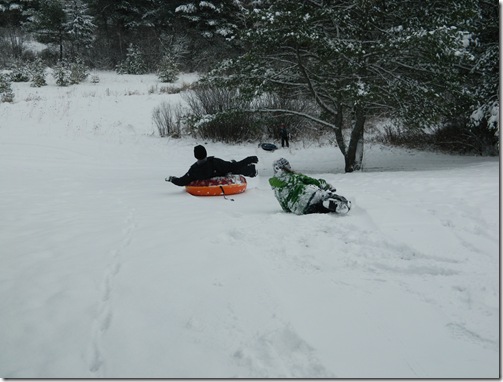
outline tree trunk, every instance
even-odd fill
[[[360,170],[363,157],[363,138],[364,126],[366,118],[363,109],[357,105],[355,115],[356,113],[356,119],[354,127],[352,131],[350,140],[347,152],[345,156],[345,172],[352,172],[356,170]]]
[[[59,60],[62,61],[63,59],[63,45],[62,41],[60,41],[59,46]]]
[[[357,170],[362,170],[363,168],[363,162],[364,142],[364,130],[362,130],[361,136],[359,140],[358,141],[356,150],[355,159],[354,169]]]
[[[337,108],[337,113],[335,116],[335,131],[336,141],[343,155],[346,156],[346,147],[342,131],[343,129],[343,113],[342,106],[340,103],[336,106]]]

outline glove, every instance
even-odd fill
[[[166,180],[164,181],[168,182],[172,182],[172,181],[174,177],[172,176],[170,176],[164,179]]]
[[[251,156],[247,158],[249,159],[251,163],[258,163],[258,161],[259,161],[257,156]]]

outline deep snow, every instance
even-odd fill
[[[58,88],[49,76],[49,86],[37,89],[25,84],[13,84],[15,103],[0,105],[0,376],[7,378],[239,378],[298,377],[307,378],[499,378],[499,158],[462,157],[385,148],[377,145],[366,145],[365,171],[344,175],[342,157],[337,148],[292,142],[291,148],[270,153],[257,148],[257,144],[229,145],[192,139],[160,139],[155,133],[151,111],[163,101],[182,102],[179,95],[160,94],[156,76],[121,76],[100,71],[100,83]],[[193,162],[192,147],[204,143],[209,153],[230,160],[258,154],[260,176],[248,179],[248,190],[229,201],[221,197],[194,197],[164,180],[167,175],[182,175]],[[333,184],[354,206],[347,216],[323,215],[296,216],[282,212],[268,184],[272,161],[283,155],[295,169]],[[184,74],[177,84],[193,81],[197,76]]]

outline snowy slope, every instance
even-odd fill
[[[163,101],[182,102],[179,96],[152,93],[149,89],[158,84],[155,76],[121,76],[100,72],[101,83],[59,88],[53,84],[36,90],[27,84],[14,84],[15,104],[0,104],[0,344],[0,376],[7,378],[280,378],[497,378],[499,374],[499,165],[498,158],[459,157],[367,146],[365,172],[344,175],[342,158],[337,148],[295,145],[272,153],[258,149],[256,144],[230,145],[186,139],[160,139],[153,134],[152,109]],[[296,216],[282,212],[268,184],[273,159],[287,157],[295,170],[326,179],[355,204],[348,216],[320,215]],[[258,154],[260,176],[248,180],[248,190],[229,201],[219,197],[194,197],[164,180],[167,175],[182,175],[193,162],[192,146],[205,143],[209,154],[230,160]],[[196,78],[187,74],[179,83]]]

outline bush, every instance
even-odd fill
[[[10,78],[12,82],[29,82],[30,80],[30,68],[26,65],[24,65],[19,63],[15,63],[12,67],[11,71]]]
[[[422,149],[439,150],[447,153],[456,154],[469,154],[495,156],[499,155],[499,140],[496,131],[483,122],[475,126],[468,124],[466,121],[461,120],[457,121],[451,121],[429,131],[425,131],[416,129],[407,129],[389,125],[384,127],[383,133],[376,139],[385,144],[417,149]]]
[[[432,143],[432,139],[431,135],[422,130],[416,129],[407,129],[399,127],[395,125],[390,125],[388,124],[383,127],[382,133],[376,136],[376,141],[394,146],[399,146],[418,149],[425,149],[431,147]]]
[[[56,84],[59,86],[67,86],[73,84],[78,84],[86,79],[89,75],[89,71],[87,67],[81,60],[77,59],[77,61],[69,64],[65,61],[61,61],[55,66],[54,70],[53,75],[56,80]]]
[[[313,122],[302,117],[303,114],[316,114],[318,110],[315,104],[302,100],[291,100],[285,101],[272,93],[250,101],[242,98],[237,90],[207,85],[192,86],[192,90],[184,95],[191,111],[186,118],[187,127],[193,132],[203,138],[227,142],[235,142],[270,139],[280,140],[279,127],[283,122],[290,127],[291,141],[299,138],[314,139],[319,139],[325,132],[323,128]],[[271,110],[291,110],[296,113],[288,113]]]
[[[203,138],[230,143],[231,142],[239,142],[256,140],[261,136],[257,122],[251,113],[238,110],[228,110],[212,115],[206,115],[194,122],[192,126],[199,136]]]
[[[69,68],[70,73],[69,78],[70,83],[73,84],[77,84],[85,80],[89,75],[89,68],[84,64],[82,60],[78,59],[74,62],[70,63]]]
[[[6,21],[10,18],[5,19],[5,12],[3,14],[5,3],[7,3],[7,11],[10,4],[11,10],[14,9],[16,2],[8,1],[9,2],[3,2],[0,6],[0,14],[3,22],[0,22],[0,53],[0,67],[9,67],[12,63],[22,59],[26,51],[25,46],[26,36],[21,29],[13,25],[9,26],[10,22]],[[8,10],[7,14],[11,13]]]
[[[52,75],[55,79],[58,86],[68,86],[70,83],[70,71],[65,61],[60,61],[55,67]]]
[[[9,80],[6,75],[2,74],[0,74],[0,102],[13,102],[14,98],[14,94],[11,87]]]
[[[153,113],[153,118],[154,122],[158,129],[159,135],[162,137],[170,136],[178,139],[181,135],[181,128],[180,126],[182,118],[181,117],[181,111],[180,106],[174,107],[167,102],[163,102],[159,106],[154,108]]]
[[[31,64],[30,68],[31,78],[31,86],[34,87],[39,87],[47,85],[45,78],[45,66],[40,58],[38,58]]]
[[[489,126],[486,120],[482,120],[478,125],[471,125],[463,121],[456,123],[450,122],[435,130],[432,136],[432,142],[434,146],[443,151],[462,154],[474,154],[484,156],[495,156],[499,155],[499,138],[495,130]]]
[[[190,114],[186,119],[189,129],[195,134],[203,138],[226,142],[237,142],[253,140],[261,136],[261,132],[259,120],[250,110],[250,106],[248,102],[241,100],[237,91],[232,89],[204,86],[199,86],[184,95],[190,109]]]

